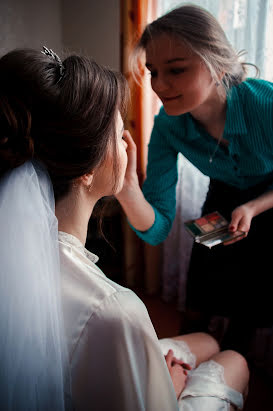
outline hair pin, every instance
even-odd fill
[[[65,70],[62,62],[60,58],[52,49],[48,49],[47,47],[43,46],[43,51],[41,51],[41,53],[51,58],[57,62],[59,66],[60,74],[60,76],[57,82],[58,83],[62,78],[64,74],[64,70]]]

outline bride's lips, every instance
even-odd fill
[[[183,96],[181,95],[176,95],[178,96],[168,97],[163,97],[162,95],[161,99],[163,103],[165,103],[176,100],[181,97]]]

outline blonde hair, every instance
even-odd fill
[[[246,52],[242,51],[237,53],[230,44],[221,26],[215,18],[209,12],[202,8],[191,4],[179,7],[173,10],[147,25],[140,39],[136,45],[133,53],[131,57],[131,67],[136,79],[140,73],[139,64],[139,59],[145,50],[149,42],[156,37],[164,33],[182,40],[184,44],[188,47],[203,60],[210,72],[215,82],[220,83],[224,86],[224,90],[229,90],[233,85],[237,85],[245,80],[247,72],[246,65],[251,65],[255,67],[258,75],[259,71],[255,65],[249,63],[241,62],[240,57]]]

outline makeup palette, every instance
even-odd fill
[[[216,211],[207,215],[206,215],[194,220],[190,220],[185,222],[185,226],[187,230],[194,238],[196,242],[204,245],[210,248],[216,245],[230,241],[236,238],[243,237],[245,233],[241,231],[230,232],[228,228],[230,223],[218,212]]]

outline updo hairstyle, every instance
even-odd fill
[[[110,146],[114,153],[114,165],[115,183],[118,173],[116,134],[115,130],[118,110],[123,117],[126,109],[128,93],[127,85],[122,75],[101,66],[91,59],[73,55],[63,60],[64,74],[60,79],[60,67],[58,62],[38,51],[30,49],[19,49],[9,52],[0,59],[0,177],[7,171],[16,167],[31,159],[36,159],[42,162],[47,168],[52,180],[56,201],[68,192],[73,181],[77,178],[94,170],[103,161]]]

